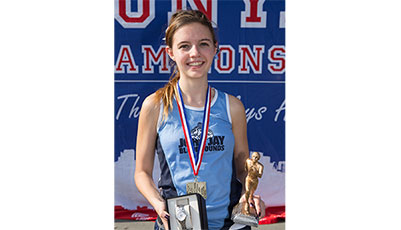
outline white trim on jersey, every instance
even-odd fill
[[[226,105],[227,115],[230,123],[232,124],[231,114],[230,109],[229,96],[226,92],[225,94],[226,100]]]

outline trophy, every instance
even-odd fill
[[[259,217],[256,212],[255,207],[251,206],[249,201],[253,199],[253,196],[258,184],[258,178],[261,178],[263,171],[264,166],[258,162],[260,158],[260,154],[257,152],[253,152],[250,158],[247,159],[245,165],[245,169],[247,172],[247,176],[245,180],[245,197],[246,201],[238,203],[233,209],[232,214],[232,219],[234,223],[257,227],[258,225]]]
[[[167,212],[171,215],[168,222],[169,226],[169,229],[186,230],[195,230],[208,229],[208,226],[206,210],[206,204],[205,200],[202,196],[197,193],[192,193],[194,194],[190,194],[167,199],[166,202]]]

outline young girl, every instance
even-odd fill
[[[165,40],[167,45],[166,51],[175,64],[175,70],[170,80],[165,86],[146,98],[143,103],[139,118],[137,139],[135,181],[138,189],[155,209],[166,230],[168,228],[167,221],[170,215],[166,212],[165,199],[187,194],[186,185],[191,183],[198,182],[206,192],[206,205],[209,229],[229,229],[232,224],[231,213],[233,206],[238,203],[244,191],[242,185],[246,176],[244,166],[249,153],[247,140],[246,119],[244,107],[240,101],[235,97],[210,87],[208,83],[208,71],[217,52],[217,41],[210,21],[202,12],[193,10],[177,11],[172,17],[166,32]],[[155,151],[160,161],[161,176],[157,188],[152,179]],[[259,215],[263,218],[265,209],[264,204],[256,195],[253,202]],[[156,222],[155,229],[159,228]]]

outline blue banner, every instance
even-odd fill
[[[117,162],[124,151],[136,149],[136,137],[138,118],[143,100],[165,84],[171,75],[170,60],[164,50],[165,44],[163,38],[170,16],[178,9],[197,9],[203,11],[214,23],[220,51],[213,63],[209,72],[209,81],[211,86],[240,98],[244,105],[246,110],[249,150],[263,153],[276,171],[284,173],[285,163],[285,4],[284,0],[269,1],[265,0],[246,0],[242,1],[224,0],[219,1],[187,0],[158,1],[152,0],[133,1],[129,0],[115,0],[115,110],[115,161]],[[284,199],[278,202],[284,204]]]

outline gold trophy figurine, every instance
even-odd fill
[[[245,195],[246,201],[245,206],[245,210],[246,214],[250,215],[250,202],[253,198],[254,193],[258,185],[258,178],[261,178],[263,173],[264,166],[260,163],[258,162],[260,158],[260,154],[257,152],[253,152],[251,158],[246,160],[245,166],[245,170],[248,172],[247,176],[245,180],[245,191],[246,189]]]
[[[260,152],[253,152],[250,159],[249,157],[245,163],[245,169],[247,173],[247,176],[245,180],[245,196],[246,202],[241,202],[234,207],[232,214],[232,219],[235,223],[247,225],[257,227],[258,225],[258,216],[254,207],[250,205],[251,201],[253,200],[253,196],[258,184],[258,178],[262,177],[264,166],[258,162],[260,158]]]

